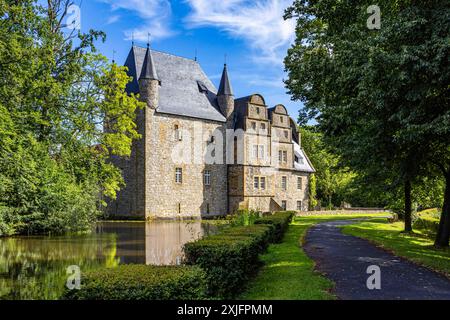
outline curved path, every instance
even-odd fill
[[[304,248],[306,254],[316,262],[316,269],[335,282],[335,293],[339,299],[385,299],[389,300],[398,299],[443,299],[450,300],[450,280],[443,276],[393,255],[373,245],[368,241],[352,236],[342,234],[339,226],[356,223],[354,221],[343,220],[316,224],[307,233]],[[368,274],[366,269],[372,265],[380,266],[381,276],[381,289],[368,290],[366,283],[372,273]]]

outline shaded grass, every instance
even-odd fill
[[[450,278],[450,249],[437,249],[433,246],[434,240],[422,232],[415,229],[414,234],[408,234],[402,233],[404,226],[403,222],[388,223],[385,219],[376,219],[368,221],[342,227],[343,233],[369,240],[383,248],[392,252],[396,255],[405,258],[423,266],[442,273]]]
[[[384,214],[373,214],[369,215],[348,215],[316,216],[296,217],[286,233],[282,243],[270,245],[267,252],[261,256],[264,266],[255,278],[250,283],[247,289],[238,299],[259,300],[329,300],[337,298],[331,292],[334,286],[333,282],[324,277],[314,270],[314,263],[304,252],[301,247],[307,230],[312,226],[320,222],[336,220],[382,216]]]

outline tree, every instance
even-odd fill
[[[412,185],[419,176],[429,174],[427,165],[438,157],[435,150],[446,150],[449,143],[449,122],[448,85],[449,81],[448,54],[449,5],[447,1],[378,1],[382,15],[381,30],[371,30],[366,26],[367,8],[372,4],[369,0],[356,3],[321,0],[309,1],[299,0],[286,12],[286,18],[298,17],[296,42],[289,51],[285,63],[289,76],[286,84],[294,99],[303,101],[306,105],[301,114],[311,117],[318,116],[319,126],[325,137],[339,152],[343,160],[354,170],[373,173],[378,170],[387,178],[404,184],[405,231],[411,231]],[[447,156],[442,156],[438,161],[442,161]],[[444,206],[444,212],[449,210]]]
[[[105,38],[104,32],[91,30],[86,34],[73,30],[66,30],[64,24],[71,1],[50,0],[44,5],[31,0],[19,1],[0,0],[0,140],[0,235],[24,232],[31,233],[63,233],[89,230],[97,218],[104,203],[99,195],[113,198],[123,183],[120,170],[107,161],[111,155],[126,156],[130,154],[132,140],[139,138],[135,123],[136,109],[145,107],[135,96],[126,94],[125,87],[130,80],[124,68],[108,63],[105,57],[97,53],[94,42]],[[106,132],[103,127],[104,120],[112,126]]]

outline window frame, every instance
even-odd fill
[[[181,167],[177,167],[176,169],[175,167],[175,183],[178,184],[182,184],[183,182],[183,169]]]
[[[211,170],[205,170],[203,176],[203,182],[205,186],[211,186]]]
[[[287,176],[282,176],[281,179],[281,187],[283,191],[287,191],[287,184],[288,184],[287,180]]]
[[[297,190],[303,190],[303,177],[297,177]]]

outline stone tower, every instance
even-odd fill
[[[227,121],[227,128],[231,128],[233,120],[234,112],[234,97],[228,75],[227,66],[225,63],[220,84],[219,89],[217,95],[217,99],[220,110],[222,114],[226,117]]]
[[[140,97],[141,101],[147,104],[146,108],[138,112],[137,119],[137,129],[142,138],[137,141],[135,150],[136,152],[135,163],[136,173],[136,183],[135,187],[136,199],[136,211],[138,215],[145,216],[151,209],[149,196],[152,183],[151,179],[152,175],[151,171],[153,158],[153,155],[151,151],[152,141],[153,119],[156,108],[157,110],[159,99],[159,87],[161,83],[158,77],[150,48],[150,44],[147,44],[146,52],[141,72],[138,80]]]

